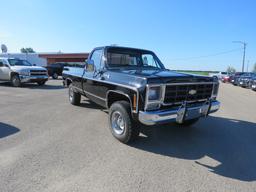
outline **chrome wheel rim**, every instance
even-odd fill
[[[114,132],[119,135],[123,134],[125,130],[125,122],[123,117],[121,113],[117,111],[113,112],[111,119],[111,125]]]
[[[70,86],[69,89],[69,98],[71,102],[73,100],[73,96],[74,94],[72,86]]]

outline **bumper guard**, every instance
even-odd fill
[[[209,100],[199,106],[192,107],[188,107],[186,103],[183,103],[180,107],[170,110],[147,111],[140,111],[139,114],[139,121],[143,124],[148,125],[152,125],[165,123],[172,122],[182,123],[186,120],[195,119],[195,118],[204,117],[208,116],[208,114],[218,111],[220,107],[220,102],[218,101],[213,101]]]

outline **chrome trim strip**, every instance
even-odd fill
[[[139,108],[138,103],[139,105],[139,92],[137,88],[135,87],[130,86],[117,83],[104,80],[102,80],[94,78],[89,78],[85,76],[80,76],[78,77],[84,79],[88,80],[97,81],[97,82],[106,83],[113,85],[114,85],[127,88],[128,89],[130,89],[136,92],[137,101],[136,106],[136,113],[138,113]],[[78,89],[83,93],[85,93],[90,94],[89,92],[86,92],[81,89],[77,88]],[[107,101],[105,100],[107,99],[103,98],[96,96],[100,99],[104,100]],[[97,96],[96,95],[92,94],[91,95]],[[81,80],[83,81],[85,80]]]
[[[106,81],[107,80],[102,80],[94,78],[90,78],[86,77],[83,76],[82,78],[89,80],[95,81],[99,82],[106,83],[119,86],[122,87],[128,88],[133,90],[135,91],[138,89],[136,87],[128,86],[130,85],[125,85],[114,82]]]
[[[73,88],[76,89],[83,93],[90,95],[104,101],[106,101],[106,99],[98,96],[89,92],[88,92],[76,87]]]
[[[217,84],[217,82],[186,82],[188,83],[185,82],[183,83],[168,83],[165,85],[193,85],[208,84]]]
[[[106,99],[98,96],[89,92],[85,91],[84,92],[84,93],[92,96],[97,98],[98,99],[102,100],[106,102]]]
[[[196,85],[200,84],[198,85],[203,84],[218,84],[218,82],[181,82],[177,83],[164,83],[150,84],[150,86],[154,86],[167,85],[165,86],[172,85]]]
[[[162,103],[163,106],[169,106],[173,105],[182,104],[183,102],[184,101],[180,102],[168,103]],[[187,101],[185,102],[188,103],[190,103],[188,104],[193,103],[207,101],[207,99],[199,99],[201,100]]]
[[[137,114],[139,109],[138,103],[139,105],[139,93],[138,88],[127,85],[125,85],[117,83],[104,80],[96,79],[97,78],[93,79],[95,78],[90,78],[83,76],[81,77],[88,80],[90,80],[95,81],[103,83],[107,83],[109,84],[118,86],[133,90],[134,91],[136,92],[137,96],[136,111]]]

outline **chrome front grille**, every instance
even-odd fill
[[[38,76],[47,75],[47,71],[45,70],[31,70],[30,73],[31,76]]]
[[[210,84],[180,84],[166,85],[164,103],[167,104],[174,104],[181,103],[184,101],[193,102],[205,100],[209,99],[212,96],[214,84],[212,83]]]

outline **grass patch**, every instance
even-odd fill
[[[192,74],[201,75],[208,76],[209,74],[209,72],[207,71],[197,71],[183,70],[177,70],[177,72],[185,73]]]

